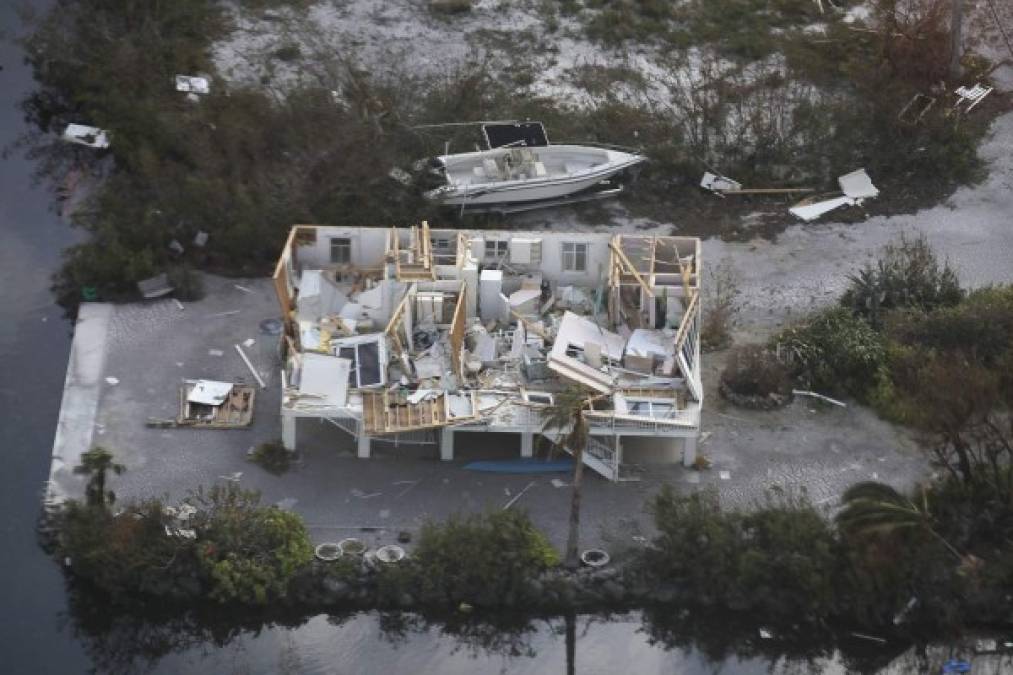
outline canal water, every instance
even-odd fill
[[[286,623],[265,623],[246,617],[212,621],[123,616],[82,598],[72,604],[59,569],[38,547],[34,530],[43,482],[47,475],[72,329],[49,292],[50,276],[60,262],[60,252],[79,238],[53,208],[50,192],[32,183],[34,164],[15,148],[0,163],[0,427],[3,439],[0,496],[0,524],[4,540],[0,552],[0,672],[14,674],[110,672],[238,674],[299,673],[340,674],[363,673],[461,674],[502,673],[631,673],[730,674],[848,672],[847,664],[871,671],[891,661],[892,655],[856,662],[833,651],[807,660],[792,660],[763,649],[764,640],[756,635],[744,646],[707,640],[709,649],[700,649],[692,640],[660,638],[637,613],[618,616],[542,619],[505,625],[427,623],[416,617],[364,613],[341,616],[298,617]],[[0,146],[8,148],[27,130],[16,102],[32,87],[31,75],[11,37],[19,31],[18,0],[0,0]],[[890,672],[919,672],[928,666],[910,653],[893,662]],[[996,661],[996,674],[1011,664]],[[49,3],[36,0],[36,11]]]

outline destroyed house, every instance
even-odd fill
[[[274,282],[285,322],[282,415],[283,442],[290,450],[297,447],[297,421],[301,418],[325,419],[356,437],[359,457],[369,457],[372,443],[417,439],[439,442],[442,459],[453,459],[455,433],[479,431],[519,434],[521,457],[531,457],[537,434],[558,440],[552,429],[543,429],[545,412],[558,392],[577,385],[589,392],[587,466],[612,481],[626,476],[629,463],[693,461],[703,399],[699,348],[701,244],[698,238],[625,234],[433,229],[426,222],[407,228],[296,226],[292,230],[275,269]]]

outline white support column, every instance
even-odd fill
[[[453,429],[449,427],[444,427],[441,432],[440,445],[440,458],[444,461],[450,461],[454,459],[454,446]]]
[[[521,433],[521,443],[520,454],[522,458],[529,458],[533,457],[534,437],[534,433]]]
[[[357,448],[357,457],[361,459],[369,459],[371,450],[371,439],[365,432],[364,423],[358,423]]]
[[[297,417],[292,415],[282,415],[282,442],[283,446],[286,450],[293,451],[296,449],[296,433]]]
[[[695,436],[684,438],[683,459],[683,466],[688,468],[693,466],[695,463],[697,455],[696,447],[697,443],[697,437]]]

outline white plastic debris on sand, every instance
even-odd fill
[[[69,124],[66,128],[62,135],[62,139],[66,141],[98,149],[104,149],[109,147],[110,143],[107,131],[91,126],[75,124]]]

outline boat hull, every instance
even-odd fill
[[[607,150],[609,161],[571,173],[511,180],[501,180],[493,182],[466,182],[448,181],[448,184],[426,193],[427,198],[449,206],[474,206],[536,202],[558,199],[586,191],[646,160],[643,156]],[[455,156],[440,157],[440,161],[453,162]]]

